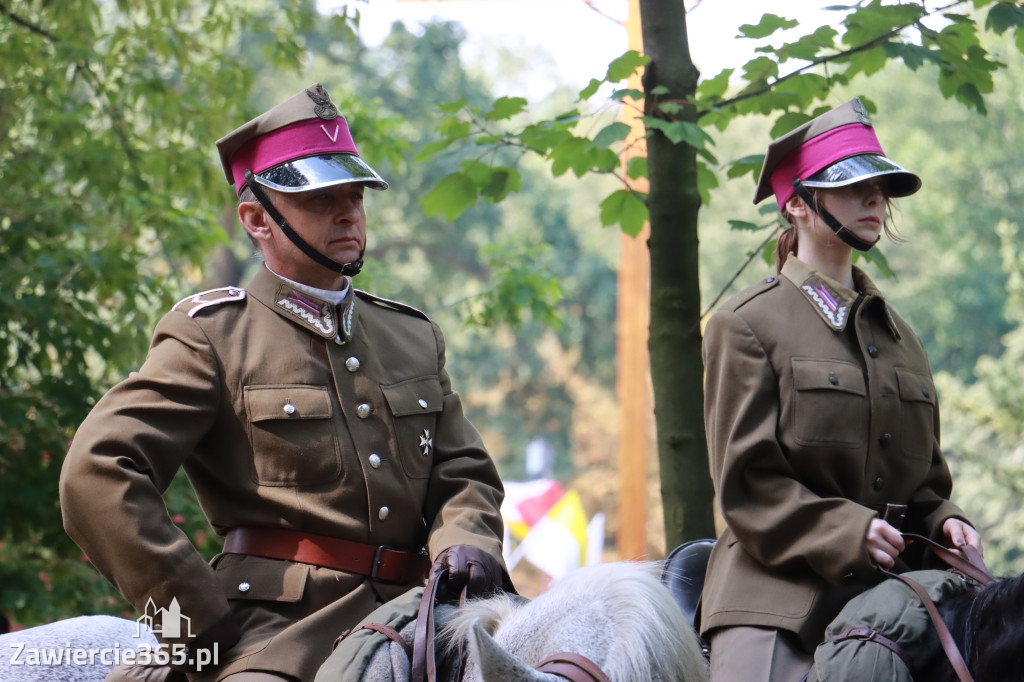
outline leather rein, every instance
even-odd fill
[[[362,627],[379,632],[404,648],[410,660],[410,682],[437,682],[437,671],[435,653],[435,634],[434,609],[439,585],[447,578],[447,570],[430,578],[421,600],[417,618],[413,646],[409,645],[401,635],[391,627],[373,623]],[[572,652],[562,652],[548,657],[534,668],[540,672],[558,676],[572,682],[610,682],[608,676],[593,662],[583,655]],[[460,595],[460,604],[465,603],[466,593],[465,588]]]

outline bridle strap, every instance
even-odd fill
[[[890,572],[882,569],[883,573],[902,582],[912,589],[919,598],[925,607],[936,631],[943,649],[960,682],[974,682],[965,662],[951,634],[932,600],[923,586],[916,581],[903,575]]]
[[[796,194],[805,202],[812,211],[819,215],[822,219],[835,233],[843,242],[860,251],[865,252],[869,250],[874,246],[875,242],[866,242],[855,235],[822,206],[817,202],[812,194],[802,182],[800,178],[795,178],[792,183]]]
[[[563,652],[548,657],[534,668],[540,672],[560,676],[571,682],[610,682],[608,676],[591,660],[580,654],[569,652]]]
[[[417,682],[436,682],[436,664],[434,648],[435,625],[433,608],[435,601],[441,576],[447,576],[446,570],[430,577],[421,600],[416,622],[410,676],[410,680]]]
[[[989,572],[980,554],[976,548],[970,545],[964,545],[958,549],[966,556],[966,560],[952,550],[924,536],[910,533],[902,533],[903,538],[909,542],[918,542],[924,545],[955,570],[983,585],[995,582],[994,578]]]
[[[411,659],[410,682],[437,682],[437,675],[435,653],[435,635],[434,606],[440,584],[449,577],[447,568],[430,577],[421,600],[417,617]],[[593,662],[581,654],[566,652],[551,655],[534,668],[540,672],[560,676],[571,682],[610,682],[608,676]],[[460,606],[464,605],[468,594],[464,587],[460,595]]]
[[[287,238],[306,255],[320,265],[332,271],[350,277],[359,273],[363,264],[363,257],[353,262],[343,264],[333,260],[316,250],[296,233],[273,204],[255,179],[251,169],[246,169],[245,174],[246,181],[245,185],[250,189],[258,202],[278,225]]]

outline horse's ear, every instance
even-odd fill
[[[470,654],[479,668],[482,682],[565,682],[560,677],[539,672],[514,657],[501,647],[476,620],[472,626],[472,635],[470,639]]]

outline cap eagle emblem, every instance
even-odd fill
[[[326,120],[332,120],[340,115],[335,105],[331,100],[329,95],[321,84],[317,84],[312,88],[308,88],[304,91],[315,102],[314,113],[320,118]]]

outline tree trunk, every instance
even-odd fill
[[[686,540],[715,537],[712,484],[709,473],[703,418],[703,366],[701,354],[700,302],[697,223],[701,201],[698,189],[697,157],[695,148],[684,143],[676,144],[656,130],[647,140],[648,155],[651,282],[649,342],[667,550]],[[699,75],[690,58],[683,2],[679,0],[639,0],[645,54],[651,58],[644,75],[645,115],[696,122],[696,110],[692,103]],[[669,114],[659,110],[658,103],[669,100],[684,106],[681,112]],[[668,94],[651,95],[658,85],[668,89]]]

